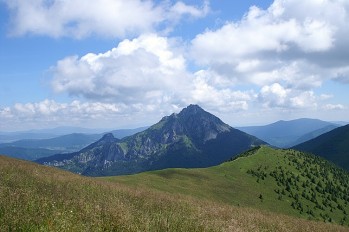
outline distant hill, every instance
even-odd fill
[[[8,143],[24,139],[45,139],[57,137],[57,135],[55,134],[38,133],[24,132],[0,132],[0,143]]]
[[[33,148],[41,148],[54,150],[71,151],[78,150],[100,139],[102,135],[98,134],[94,134],[90,135],[89,134],[85,134],[73,133],[75,134],[70,134],[57,137],[49,139],[27,139],[15,141],[15,142],[0,144],[0,147],[12,147]]]
[[[339,125],[329,125],[327,126],[322,128],[311,132],[304,135],[297,139],[293,144],[288,144],[294,146],[305,142],[315,138],[321,135],[331,131],[339,127]]]
[[[143,127],[132,129],[119,129],[111,131],[104,129],[92,129],[77,127],[56,127],[58,128],[46,129],[30,130],[26,131],[10,132],[0,132],[0,143],[9,143],[21,140],[36,139],[40,140],[43,139],[53,139],[58,137],[71,135],[74,134],[97,135],[101,138],[103,134],[108,132],[113,133],[116,138],[122,138],[136,133],[147,129],[147,127]]]
[[[161,121],[144,131],[120,140],[114,139],[112,134],[105,135],[102,139],[78,152],[50,157],[37,160],[38,163],[59,167],[86,175],[98,176],[101,175],[116,175],[136,173],[149,170],[162,169],[172,167],[204,167],[216,165],[243,151],[247,150],[256,145],[264,144],[266,143],[239,130],[235,129],[224,123],[217,117],[205,111],[197,105],[190,105],[179,113],[164,117]]]
[[[20,140],[33,139],[49,139],[54,138],[65,135],[77,133],[75,134],[100,134],[106,131],[105,129],[92,129],[77,127],[72,127],[66,126],[64,127],[60,127],[45,129],[34,129],[25,131],[7,132],[0,132],[0,143],[8,143]]]
[[[335,129],[327,133],[321,135],[311,140],[293,147],[295,149],[312,153],[321,156],[346,169],[349,170],[349,124]]]
[[[304,139],[311,139],[317,136],[321,133],[327,132],[329,128],[335,128],[340,126],[333,123],[323,121],[316,119],[305,119],[299,119],[288,121],[280,121],[270,124],[263,126],[239,127],[237,128],[260,139],[276,147],[282,148],[286,148],[294,146],[300,142],[304,142]]]
[[[121,183],[114,178],[112,182],[97,178],[88,178],[61,170],[7,157],[0,156],[0,231],[168,231],[172,232],[183,231],[300,231],[318,232],[348,231],[348,227],[316,221],[311,221],[250,207],[236,206],[224,202],[234,199],[234,193],[245,189],[240,187],[246,179],[255,186],[265,185],[266,179],[256,183],[256,177],[246,173],[246,169],[241,170],[241,175],[246,175],[242,182],[235,178],[236,188],[225,189],[227,184],[220,186],[223,181],[234,181],[234,174],[240,170],[226,164],[222,172],[226,170],[227,174],[216,171],[200,173],[200,169],[192,170],[172,170],[151,173],[148,175],[156,177],[164,183],[154,182],[155,178],[147,179],[140,175],[135,176],[145,181],[135,187],[130,184]],[[228,197],[220,202],[203,199],[207,192],[208,186],[214,187],[217,198],[228,192],[233,193]],[[263,203],[258,197],[261,192],[255,188],[245,192],[252,197],[252,202],[262,205],[269,202],[268,196],[263,194]],[[168,192],[155,190],[154,187],[146,187],[145,184],[151,185],[150,180],[156,186],[163,186],[168,183]],[[189,197],[184,194],[177,194],[183,186],[183,192],[188,189],[192,192],[197,191],[197,195]],[[190,183],[194,184],[191,188],[186,185]],[[182,183],[176,178],[184,178]],[[170,191],[170,186],[175,188]],[[204,189],[201,194],[199,189]],[[337,212],[337,208],[332,211]]]
[[[5,154],[12,157],[30,160],[38,159],[60,153],[68,153],[77,151],[100,139],[105,134],[90,134],[75,133],[71,134],[65,135],[47,139],[24,139],[12,142],[0,144],[0,153]],[[148,127],[143,127],[141,128],[131,129],[127,129],[115,130],[111,132],[116,138],[121,138],[132,135],[138,132],[142,131]]]
[[[0,154],[5,154],[10,157],[27,160],[34,160],[45,157],[50,156],[51,156],[60,152],[64,152],[61,150],[53,150],[41,148],[27,148],[21,147],[5,146],[1,146],[0,149]]]
[[[135,175],[103,178],[112,182],[121,183],[140,188],[147,187],[175,195],[188,195],[192,197],[207,200],[243,207],[255,208],[274,212],[279,214],[290,215],[309,219],[348,225],[349,201],[349,173],[329,162],[319,157],[292,150],[278,150],[264,146],[257,147],[238,156],[230,161],[217,166],[201,169],[169,169],[142,173]],[[304,231],[300,227],[297,231]]]

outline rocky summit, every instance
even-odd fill
[[[37,160],[37,162],[45,165],[54,166],[85,175],[95,176],[133,174],[144,171],[178,167],[184,168],[205,167],[217,165],[246,150],[258,145],[265,144],[265,142],[258,139],[239,130],[233,128],[223,122],[217,117],[207,112],[197,105],[190,105],[178,113],[163,117],[160,121],[144,131],[120,140],[114,138],[112,134],[106,134],[100,140],[77,152],[66,154],[59,154]]]

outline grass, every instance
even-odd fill
[[[242,155],[231,162],[227,162],[215,167],[196,169],[170,169],[143,173],[135,175],[103,178],[110,181],[143,188],[152,188],[169,194],[174,193],[234,206],[247,207],[270,211],[276,213],[314,220],[349,225],[349,220],[347,219],[349,194],[349,177],[348,173],[323,160],[310,155],[290,150],[277,150],[267,147],[263,147]]]
[[[130,187],[119,183],[84,177],[60,170],[10,158],[0,157],[0,231],[348,231],[345,227],[319,222],[309,221],[249,208],[238,207],[176,194],[170,194],[143,187]]]

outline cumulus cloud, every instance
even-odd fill
[[[192,90],[188,93],[190,94],[188,97],[191,101],[197,103],[206,107],[210,109],[215,109],[222,112],[231,112],[244,111],[248,110],[249,105],[253,99],[254,91],[243,91],[237,90],[235,91],[226,86],[222,83],[219,83],[211,73],[201,70],[196,73],[193,81],[193,85]]]
[[[179,107],[183,107],[191,103],[197,103],[211,108],[215,107],[221,110],[228,109],[236,111],[248,109],[249,93],[233,90],[222,84],[218,85],[219,80],[206,71],[199,71],[194,74],[187,70],[186,60],[183,56],[175,40],[153,34],[146,34],[132,40],[124,40],[116,47],[104,53],[98,54],[89,53],[82,57],[68,57],[58,62],[56,66],[51,69],[53,77],[52,86],[56,92],[66,92],[73,96],[79,96],[94,101],[115,102],[125,104],[160,105],[175,105]]]
[[[316,109],[317,105],[317,101],[315,94],[311,91],[299,91],[295,89],[285,88],[278,84],[279,83],[275,83],[269,86],[264,86],[261,90],[258,96],[259,101],[264,107],[271,108],[297,109],[304,108],[308,108]]]
[[[63,92],[75,97],[82,97],[90,101],[94,101],[127,105],[134,105],[155,110],[180,108],[192,103],[197,103],[209,110],[214,110],[220,112],[230,112],[247,111],[251,109],[251,105],[258,107],[287,109],[317,109],[322,104],[318,102],[326,99],[325,95],[317,96],[312,89],[321,86],[321,76],[317,72],[317,66],[309,62],[304,62],[297,60],[289,62],[281,61],[266,67],[260,67],[262,60],[252,59],[241,61],[234,72],[249,73],[248,82],[261,87],[258,91],[250,86],[247,90],[243,91],[233,87],[239,83],[239,78],[227,78],[221,70],[230,69],[229,65],[221,65],[219,69],[215,65],[192,73],[187,66],[187,58],[183,52],[184,48],[176,40],[154,34],[144,34],[132,40],[125,39],[114,48],[106,52],[98,54],[90,53],[80,57],[75,56],[67,57],[59,61],[51,70],[53,78],[51,83],[53,88],[56,92]],[[249,70],[257,70],[254,74]],[[268,67],[273,67],[269,71]]]
[[[175,51],[174,46],[175,41],[172,41],[164,37],[160,37],[154,34],[147,34],[132,40],[127,39],[123,41],[116,47],[104,53],[98,54],[89,53],[80,58],[75,56],[66,58],[58,62],[56,66],[51,69],[54,77],[52,83],[53,89],[58,92],[67,92],[72,95],[82,96],[89,99],[108,101],[117,101],[126,104],[131,104],[144,101],[153,102],[160,104],[165,102],[170,98],[176,98],[180,103],[182,93],[187,91],[188,86],[184,83],[188,83],[187,77],[185,60],[181,54]]]
[[[346,61],[349,57],[349,50],[346,42],[349,35],[349,29],[346,25],[349,19],[349,2],[340,0],[334,1],[327,0],[321,1],[281,0],[275,0],[271,6],[265,10],[252,6],[240,21],[234,22],[227,22],[220,28],[216,30],[208,30],[196,36],[191,42],[192,46],[191,52],[192,56],[198,64],[206,66],[222,77],[232,80],[236,83],[251,83],[259,86],[270,85],[277,82],[286,88],[290,87],[308,90],[320,86],[324,79],[332,79],[348,83],[348,65]]]
[[[11,13],[11,34],[17,36],[28,34],[44,35],[54,37],[68,37],[81,38],[92,35],[97,35],[105,37],[124,37],[129,34],[136,35],[146,32],[151,32],[161,24],[172,23],[174,19],[177,22],[182,18],[186,16],[194,17],[202,17],[209,12],[209,5],[205,2],[203,7],[190,5],[180,2],[173,5],[169,4],[157,4],[153,1],[149,0],[145,1],[139,0],[128,1],[118,0],[100,0],[96,1],[74,0],[65,1],[55,0],[50,1],[44,0],[3,0],[7,5]]]

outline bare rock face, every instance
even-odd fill
[[[264,142],[254,137],[233,128],[223,122],[217,117],[205,111],[197,105],[189,105],[179,113],[164,117],[156,124],[144,131],[120,140],[114,138],[112,134],[106,134],[101,139],[78,152],[67,154],[57,155],[38,160],[37,162],[49,165],[53,165],[79,173],[92,176],[130,174],[143,171],[175,167],[181,167],[185,168],[196,167],[206,167],[219,164],[225,161],[235,155],[256,145],[265,144]]]

